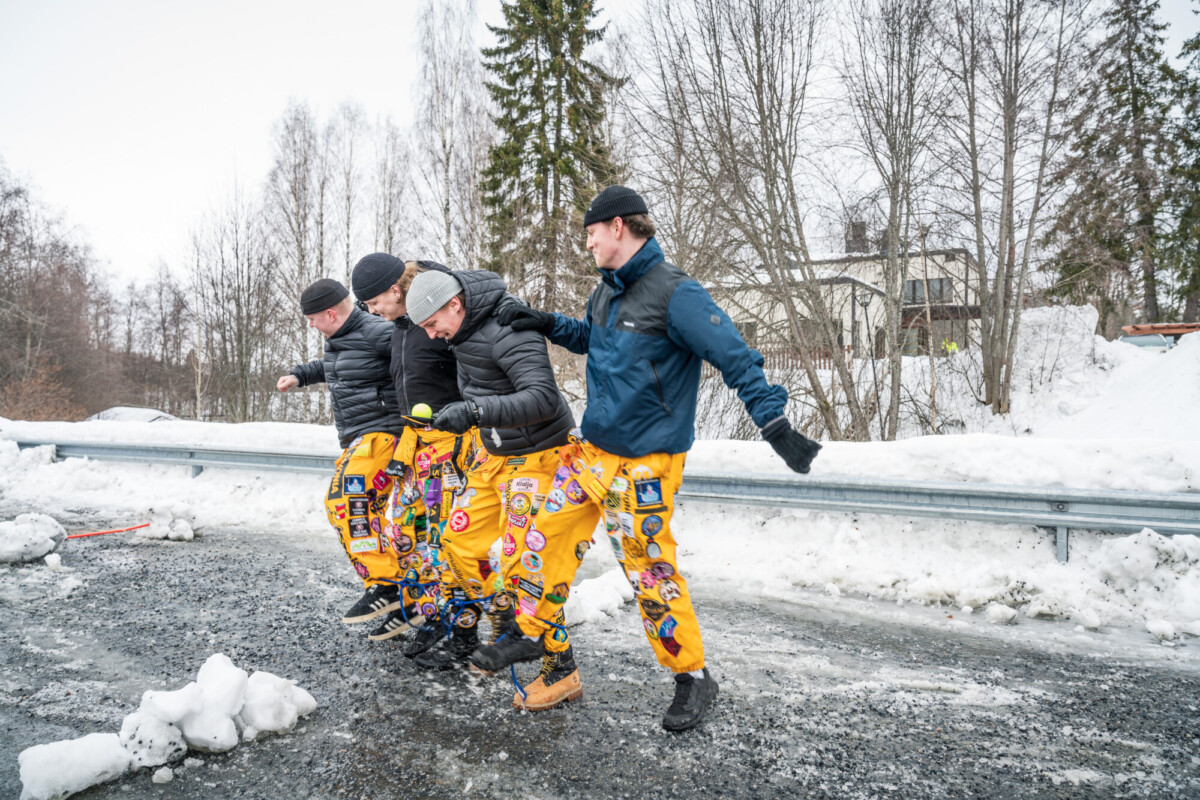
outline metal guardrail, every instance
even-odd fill
[[[1110,490],[1093,490],[1064,487],[1045,488],[975,483],[915,482],[830,476],[752,475],[712,472],[685,472],[679,498],[696,501],[975,521],[1036,526],[1055,529],[1058,560],[1067,561],[1070,528],[1132,533],[1148,527],[1164,535],[1185,534],[1200,535],[1200,493],[1156,493]],[[305,451],[262,452],[174,445],[64,441],[55,442],[18,440],[18,447],[54,446],[56,458],[80,458],[141,463],[160,463],[190,466],[195,476],[208,467],[299,472],[326,475],[332,472],[336,456]]]

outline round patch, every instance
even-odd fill
[[[467,579],[466,584],[472,595],[477,596],[482,596],[483,592],[483,585],[479,580],[473,579]]]
[[[518,493],[513,495],[510,501],[510,510],[513,514],[522,515],[526,514],[530,508],[530,498],[528,494]]]
[[[466,529],[471,521],[468,513],[461,509],[456,509],[450,516],[449,525],[452,531],[456,532],[460,532]]]
[[[393,537],[394,548],[398,554],[402,555],[411,551],[413,546],[413,540],[409,536],[402,534]]]
[[[516,548],[515,540],[511,534],[512,533],[506,533],[504,538],[503,547],[503,551],[504,555],[509,556],[514,555]]]
[[[681,597],[681,592],[676,582],[669,580],[662,580],[658,585],[658,591],[663,601],[668,603],[673,600]]]
[[[437,610],[435,606],[432,602],[427,602],[421,605],[422,614],[428,618],[433,617],[436,613]]]
[[[562,489],[553,489],[548,496],[544,508],[549,513],[560,511],[566,502],[566,495]]]
[[[537,553],[531,552],[526,552],[522,557],[521,562],[525,569],[531,572],[540,572],[542,565],[542,559]]]
[[[381,526],[380,521],[378,517],[372,517],[370,521],[370,527],[372,531],[377,535],[381,533]]]
[[[661,530],[663,522],[659,515],[652,515],[643,519],[641,527],[642,533],[647,536],[653,536]]]
[[[661,555],[661,547],[655,542],[651,541],[647,545],[645,550],[647,558],[652,559],[658,559]]]
[[[511,605],[511,597],[507,594],[502,592],[494,595],[492,602],[493,608],[497,610],[507,610]]]
[[[669,562],[654,562],[650,567],[650,571],[660,580],[669,578],[675,576],[675,569]]]
[[[470,608],[464,608],[455,620],[455,625],[460,628],[468,628],[472,627],[477,623],[478,619],[476,612]]]
[[[658,640],[658,633],[655,625],[650,619],[643,619],[644,627],[647,637],[652,640]]]
[[[525,544],[530,550],[537,551],[542,551],[547,543],[544,535],[536,529],[531,528],[525,535]]]
[[[564,490],[566,498],[571,504],[576,505],[581,504],[585,498],[585,494],[582,488],[576,480],[572,480],[564,486]]]
[[[575,549],[575,554],[578,560],[582,561],[586,553],[590,548],[590,541],[585,540],[578,543]]]

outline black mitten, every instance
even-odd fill
[[[781,416],[762,428],[763,437],[792,470],[798,473],[805,474],[809,472],[811,463],[821,448],[820,444],[806,437],[793,429],[787,419]]]
[[[496,312],[496,319],[500,324],[510,326],[514,331],[535,330],[539,332],[544,336],[549,336],[555,324],[554,313],[539,311],[514,302],[502,305]]]

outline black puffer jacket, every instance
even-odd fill
[[[354,438],[372,432],[398,433],[404,425],[389,371],[393,324],[355,308],[337,333],[326,340],[323,358],[295,367],[291,372],[303,386],[321,382],[328,382],[338,435],[342,447],[347,447]]]
[[[406,315],[394,321],[391,338],[391,373],[401,410],[410,415],[414,404],[427,403],[435,413],[445,405],[462,399],[457,380],[457,367],[454,355],[444,339],[431,339],[423,329],[413,324]]]
[[[465,296],[465,316],[458,334],[450,340],[458,363],[459,384],[463,398],[474,402],[480,411],[481,438],[487,450],[496,455],[519,456],[564,445],[574,424],[573,416],[555,381],[543,336],[536,331],[515,331],[499,324],[492,313],[506,295],[504,281],[496,274],[484,271],[453,272],[463,287]]]

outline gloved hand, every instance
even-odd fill
[[[479,422],[479,409],[472,401],[456,401],[445,406],[435,414],[431,422],[433,428],[458,434],[464,433]]]
[[[500,324],[510,326],[514,331],[535,330],[539,332],[544,336],[549,336],[554,326],[555,322],[553,313],[540,311],[513,302],[502,305],[496,312],[496,319]]]
[[[762,428],[763,437],[792,470],[798,473],[805,474],[809,472],[811,463],[822,446],[794,430],[787,419],[781,416]]]

